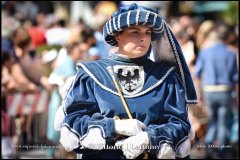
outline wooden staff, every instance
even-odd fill
[[[133,119],[133,118],[130,111],[128,106],[125,100],[118,84],[114,74],[113,71],[112,67],[110,66],[108,67],[107,68],[107,69],[111,76],[113,80],[115,86],[120,97],[124,107],[128,115],[129,119]],[[148,158],[148,154],[145,150],[143,153],[143,156],[144,154],[143,159],[147,159]],[[119,119],[119,117],[115,117],[115,119]]]
[[[107,68],[107,69],[111,76],[113,80],[115,86],[120,97],[124,107],[128,115],[129,119],[133,119],[133,118],[130,111],[128,106],[125,100],[118,84],[116,80],[115,76],[113,72],[113,70],[111,66],[110,66],[108,67]]]

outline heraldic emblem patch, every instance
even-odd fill
[[[142,88],[144,84],[144,71],[142,66],[131,66],[115,65],[117,66],[113,66],[114,73],[116,76],[121,88],[123,93],[127,95],[133,95],[139,92]]]

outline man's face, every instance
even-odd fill
[[[151,30],[149,27],[145,26],[133,26],[126,29],[115,37],[116,41],[118,42],[119,50],[120,53],[126,55],[131,58],[135,58],[140,57],[146,54],[149,49],[151,41]]]

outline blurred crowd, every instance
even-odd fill
[[[232,26],[220,20],[216,21],[212,20],[205,20],[200,22],[196,19],[186,16],[182,16],[176,19],[173,19],[172,28],[181,46],[187,63],[193,78],[197,90],[198,100],[197,110],[190,107],[190,121],[191,121],[196,134],[195,139],[195,146],[198,149],[204,149],[204,155],[197,158],[210,158],[211,159],[234,158],[238,157],[238,107],[239,103],[238,94],[238,77],[239,71],[238,52],[238,29],[236,26]]]
[[[121,2],[101,1],[97,3],[73,2],[67,4],[50,1],[39,2],[27,1],[2,1],[2,21],[1,80],[2,142],[2,158],[17,158],[17,153],[20,148],[12,147],[13,145],[34,144],[44,144],[55,146],[59,146],[59,133],[54,130],[53,124],[56,111],[60,105],[61,99],[61,94],[65,83],[72,78],[76,72],[76,63],[80,62],[93,61],[108,57],[112,53],[116,52],[116,48],[109,45],[104,41],[102,31],[103,25],[117,9],[119,6],[127,4],[129,2]],[[203,151],[206,158],[234,158],[238,157],[238,70],[239,63],[238,60],[238,25],[231,25],[219,19],[214,19],[200,18],[199,16],[180,15],[165,18],[180,44],[196,86],[198,93],[199,102],[197,106],[193,107],[189,107],[190,120],[196,133],[196,138],[192,145],[201,150],[201,145],[209,146],[209,144],[231,146],[225,150],[213,146]],[[48,97],[46,101],[47,105],[46,109],[41,112],[37,112],[37,108],[25,113],[23,108],[26,104],[28,99],[28,95],[32,95],[32,104],[36,105],[39,96],[43,91],[47,92]],[[73,153],[68,153],[61,149],[47,149],[48,155],[52,158],[73,158],[77,156]],[[72,9],[78,7],[80,8],[71,11],[71,15],[65,10],[66,6]],[[9,114],[10,107],[15,107],[16,112],[13,114]],[[80,16],[76,15],[77,12],[86,12],[88,15]],[[160,6],[152,5],[157,9],[161,8]],[[17,105],[12,105],[17,102],[24,106]],[[212,80],[216,85],[210,86]],[[24,95],[19,100],[19,94]],[[166,13],[159,12],[165,16]],[[201,121],[204,117],[206,121]],[[219,102],[222,98],[223,103]],[[222,109],[221,106],[227,106]],[[91,21],[87,21],[90,17]]]

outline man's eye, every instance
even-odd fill
[[[138,32],[137,31],[133,31],[133,32],[130,33],[132,34],[137,34]]]
[[[151,32],[146,32],[147,35],[151,35]]]

